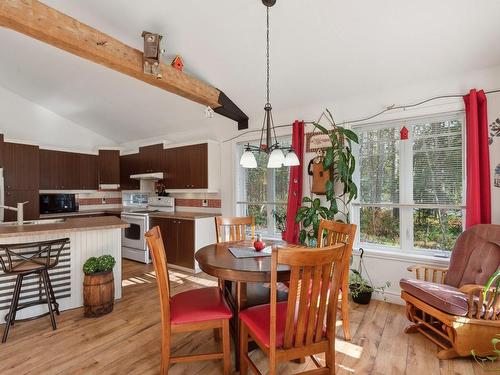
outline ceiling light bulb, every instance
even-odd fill
[[[281,149],[274,149],[269,156],[267,167],[268,168],[281,168],[285,160],[285,157]]]
[[[290,149],[286,156],[284,161],[283,164],[285,166],[296,166],[300,165],[300,162],[296,154],[293,149]]]
[[[214,110],[209,106],[207,106],[205,110],[205,114],[206,118],[213,118],[215,114]]]
[[[247,150],[242,154],[240,161],[240,165],[244,168],[257,168],[257,163],[256,159],[254,155],[251,151]]]

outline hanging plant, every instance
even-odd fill
[[[317,129],[328,136],[331,142],[331,146],[326,148],[323,163],[323,169],[330,171],[331,179],[326,182],[326,196],[327,206],[322,206],[319,198],[313,200],[308,197],[304,197],[302,201],[305,204],[299,208],[295,219],[297,223],[302,223],[302,228],[299,236],[301,244],[313,246],[316,240],[318,231],[320,218],[331,220],[335,218],[339,221],[349,223],[350,221],[349,203],[357,197],[358,188],[353,180],[353,176],[356,165],[355,158],[352,152],[352,142],[358,143],[358,136],[352,131],[336,124],[330,111],[327,108],[324,115],[331,124],[331,129],[328,129],[316,122],[314,125]],[[335,186],[341,186],[337,193],[335,190]]]

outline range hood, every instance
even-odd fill
[[[156,172],[154,173],[148,173],[138,174],[134,174],[130,176],[131,179],[148,180],[160,180],[164,178],[164,176],[163,172]]]

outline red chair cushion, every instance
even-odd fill
[[[210,288],[202,288],[179,293],[172,297],[170,303],[171,325],[200,322],[223,319],[230,319],[233,314],[222,297],[218,287],[212,287]]]
[[[460,316],[466,316],[468,311],[468,306],[467,295],[461,292],[456,288],[452,286],[423,281],[424,280],[404,279],[400,279],[400,287],[408,293],[424,302],[448,314]]]
[[[239,316],[242,321],[246,324],[248,328],[259,341],[269,348],[270,344],[270,305],[266,304],[249,308],[240,312]],[[276,314],[276,347],[282,347],[284,343],[284,336],[287,307],[287,301],[277,303]]]

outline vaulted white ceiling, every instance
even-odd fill
[[[389,0],[385,1],[279,0],[271,10],[271,101],[275,109],[281,110],[370,93],[432,79],[500,65],[500,20],[500,1],[442,0]],[[9,30],[0,29],[0,86],[118,143],[162,136],[189,134],[196,138],[215,137],[234,131],[237,124],[219,116],[213,120],[206,120],[201,106]],[[250,116],[254,125],[260,123],[265,96],[265,9],[260,0],[150,0],[146,1],[92,0],[81,1],[45,0],[47,4],[136,48],[142,49],[141,31],[146,30],[164,34],[168,61],[175,53],[183,56],[187,72],[221,89]]]

